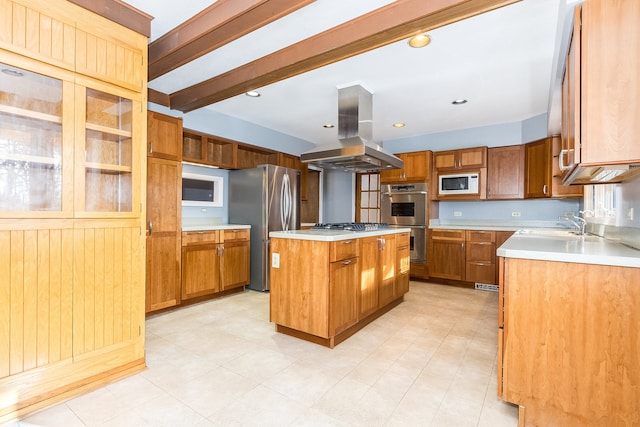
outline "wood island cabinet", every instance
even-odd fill
[[[524,145],[513,145],[515,146],[497,147],[488,149],[487,187],[487,199],[522,199],[524,195],[525,157],[525,149]]]
[[[409,233],[391,233],[383,235],[334,241],[310,240],[290,238],[271,238],[271,261],[270,320],[275,323],[277,331],[331,347],[342,341],[370,322],[402,301],[402,296],[408,291],[409,257]],[[397,274],[398,269],[402,269],[402,274]]]
[[[395,155],[404,161],[404,167],[399,169],[383,170],[380,173],[380,179],[381,183],[416,182],[424,182],[430,180],[431,158],[431,151],[419,151],[417,152],[400,153]]]
[[[409,291],[410,281],[410,233],[403,233],[396,235],[396,245],[397,249],[396,254],[396,269],[395,292],[394,296],[399,296]]]
[[[3,22],[0,28],[1,69],[0,78],[0,194],[0,307],[0,390],[7,391],[0,400],[0,423],[66,399],[92,387],[144,368],[145,248],[145,174],[147,38],[67,1],[4,0],[1,5]]]
[[[638,334],[635,325],[640,324],[640,311],[636,308],[640,297],[640,268],[512,258],[500,258],[500,269],[498,352],[498,395],[508,402],[519,405],[519,425],[532,426],[638,425],[640,421],[640,388],[637,381],[640,376],[640,366],[638,362]]]

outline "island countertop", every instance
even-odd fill
[[[566,231],[556,230],[519,230],[501,246],[497,250],[497,255],[502,257],[590,264],[596,264],[640,268],[640,250],[634,249],[619,242],[592,235],[577,235]]]
[[[331,242],[345,240],[378,236],[392,234],[406,233],[411,231],[411,228],[389,228],[370,231],[355,231],[333,230],[315,230],[311,229],[305,230],[273,231],[269,233],[269,238],[279,238],[303,240],[322,241]]]

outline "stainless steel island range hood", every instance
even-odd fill
[[[323,168],[353,172],[360,172],[399,168],[403,168],[403,160],[387,152],[380,146],[372,142],[372,94],[359,84],[345,87],[338,88],[338,141],[330,144],[321,145],[301,155],[301,161],[313,164]]]

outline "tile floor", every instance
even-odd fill
[[[21,421],[5,424],[10,427],[141,426],[341,426],[517,426],[517,408],[496,398],[497,334],[497,293],[411,281],[411,289],[404,302],[332,350],[274,332],[274,326],[268,322],[268,295],[251,291],[154,316],[147,321],[147,370],[35,414]]]

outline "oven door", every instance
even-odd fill
[[[391,225],[390,228],[410,228],[410,258],[411,262],[418,263],[426,263],[426,226],[403,226]]]
[[[427,196],[426,192],[412,192],[410,193],[381,193],[381,221],[393,225],[427,225]]]

